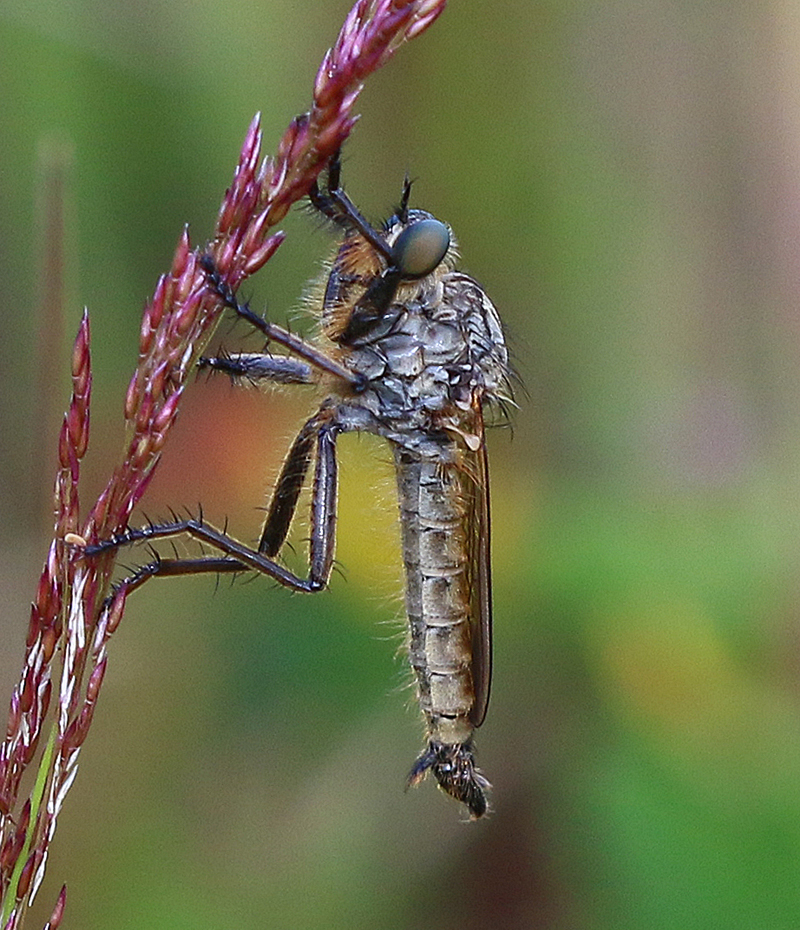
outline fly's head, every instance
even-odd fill
[[[313,205],[345,230],[345,235],[331,266],[324,293],[322,325],[327,337],[342,347],[354,345],[384,329],[393,305],[418,302],[427,294],[436,294],[441,276],[454,269],[457,247],[449,227],[426,211],[408,209],[411,181],[405,180],[400,206],[379,230],[372,227],[359,212],[339,186],[339,165],[335,161],[329,170],[327,194],[313,188],[311,195]]]
[[[410,182],[406,180],[400,204],[392,216],[378,229],[370,225],[339,186],[339,167],[336,161],[329,167],[327,190],[311,189],[312,205],[342,229],[344,234],[321,293],[321,329],[331,344],[325,350],[364,379],[359,392],[346,391],[349,402],[358,393],[357,406],[368,411],[382,430],[388,422],[405,434],[432,432],[469,438],[468,448],[480,431],[464,425],[483,404],[503,399],[508,378],[508,357],[498,313],[478,282],[456,270],[457,247],[449,226],[423,210],[409,208]]]
[[[375,333],[386,329],[393,305],[406,305],[428,299],[424,295],[437,293],[440,278],[455,266],[456,246],[448,226],[425,211],[408,209],[403,217],[395,213],[384,225],[379,234],[382,240],[382,248],[378,248],[358,230],[348,231],[332,264],[326,287],[323,305],[323,325],[329,338],[343,346],[353,345]]]

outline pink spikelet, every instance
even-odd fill
[[[274,229],[295,202],[303,197],[357,122],[354,106],[366,78],[390,59],[402,44],[425,30],[443,11],[446,0],[358,0],[348,15],[334,45],[325,55],[315,78],[311,109],[290,122],[273,156],[262,159],[259,116],[250,123],[232,181],[222,201],[213,238],[202,250],[192,246],[186,229],[180,234],[170,270],[161,277],[143,312],[137,365],[124,397],[126,451],[85,519],[81,517],[79,494],[80,465],[89,441],[91,377],[89,318],[84,312],[72,356],[72,395],[59,435],[59,466],[55,484],[54,536],[32,605],[22,672],[11,696],[6,736],[0,749],[0,930],[17,930],[42,881],[61,806],[77,773],[78,759],[89,730],[108,664],[107,645],[122,617],[127,592],[123,586],[109,595],[115,552],[85,559],[81,554],[86,542],[109,538],[123,529],[145,492],[159,460],[189,378],[223,311],[222,303],[208,284],[199,259],[210,252],[223,282],[233,290],[270,260],[284,236]],[[59,893],[46,928],[53,930],[61,923],[66,902],[66,887]],[[35,762],[38,774],[29,798],[20,799],[21,778]],[[54,712],[47,716],[55,690]]]

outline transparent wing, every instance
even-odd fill
[[[492,609],[490,543],[490,515],[488,462],[484,437],[480,397],[476,395],[473,400],[471,431],[476,448],[465,453],[466,477],[464,483],[468,542],[472,653],[472,673],[475,698],[470,717],[472,725],[479,728],[485,717],[489,701],[492,667]]]

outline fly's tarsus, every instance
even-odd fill
[[[116,591],[124,586],[129,594],[154,576],[171,577],[183,575],[207,573],[224,574],[241,574],[250,571],[248,566],[232,558],[220,557],[201,557],[196,559],[174,558],[163,558],[156,552],[152,561],[139,566],[130,575],[114,585],[110,596],[106,600],[107,604],[111,602]]]
[[[209,285],[225,307],[232,310],[239,316],[265,335],[268,340],[274,337],[275,327],[264,318],[255,313],[250,307],[248,301],[240,302],[234,290],[224,279],[211,255],[203,254],[199,261],[201,266],[205,272]]]
[[[168,538],[184,534],[211,547],[223,555],[188,559],[157,559],[139,569],[122,583],[130,587],[138,587],[151,577],[164,577],[190,574],[255,571],[267,575],[282,585],[296,591],[308,593],[317,593],[325,588],[328,575],[322,576],[317,569],[328,571],[332,560],[332,534],[319,545],[322,551],[312,553],[310,574],[308,578],[302,578],[276,562],[261,551],[253,549],[199,519],[190,518],[162,524],[150,524],[140,528],[130,529],[123,533],[87,546],[83,553],[89,557],[100,555],[109,550],[137,543]],[[323,514],[320,519],[329,519]]]
[[[340,178],[341,170],[340,155],[338,151],[329,161],[325,193],[322,193],[316,181],[309,192],[309,197],[314,208],[342,228],[361,234],[369,243],[385,260],[391,266],[393,262],[392,250],[381,233],[373,227],[357,208],[341,186]]]
[[[487,813],[488,805],[486,793],[491,787],[490,783],[476,766],[472,743],[446,744],[430,741],[424,751],[417,759],[409,775],[407,783],[409,787],[415,786],[424,779],[428,771],[432,772],[442,790],[467,807],[473,820],[477,820]]]

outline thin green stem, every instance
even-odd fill
[[[41,759],[34,787],[31,793],[31,808],[24,846],[16,861],[11,877],[0,918],[0,926],[4,927],[16,903],[16,895],[11,891],[17,888],[22,871],[28,859],[33,841],[38,819],[38,815],[47,787],[49,778],[51,774],[51,762],[57,736],[58,725],[56,720],[51,727],[50,734]]]

